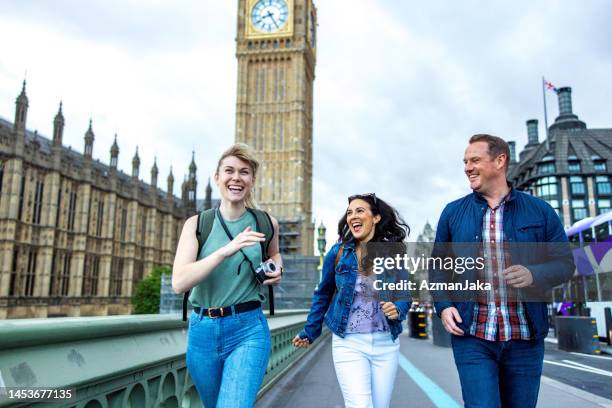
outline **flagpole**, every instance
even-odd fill
[[[546,147],[547,151],[548,151],[550,147],[549,142],[549,132],[548,128],[547,111],[546,98],[545,83],[545,79],[542,75],[542,87],[543,101],[544,113],[545,129],[546,143]]]

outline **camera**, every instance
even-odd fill
[[[263,284],[265,280],[272,279],[266,275],[266,272],[276,272],[277,268],[273,261],[269,260],[270,261],[262,262],[254,271],[255,277],[260,284]]]

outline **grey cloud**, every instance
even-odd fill
[[[611,25],[612,4],[604,0],[584,2],[533,1],[493,2],[480,1],[442,2],[374,2],[370,0],[319,0],[318,55],[314,97],[314,216],[325,221],[331,236],[349,194],[374,191],[397,207],[412,227],[416,238],[426,219],[435,224],[444,204],[469,192],[460,161],[468,138],[472,133],[489,132],[517,142],[519,152],[526,142],[525,119],[539,118],[541,139],[544,134],[540,80],[542,74],[558,86],[573,86],[575,112],[591,127],[610,127],[610,86],[612,82]],[[147,81],[141,82],[152,91],[145,96],[126,88],[116,90],[157,122],[142,155],[141,173],[148,174],[154,152],[163,151],[165,156],[157,161],[164,180],[171,161],[178,186],[194,147],[198,162],[199,196],[220,151],[233,142],[236,72],[224,68],[236,66],[234,51],[236,1],[151,2],[131,1],[104,2],[68,0],[48,2],[28,0],[3,4],[3,19],[29,24],[79,42],[120,49],[119,56],[135,56],[134,61],[90,61],[91,66],[110,64],[147,70]],[[18,63],[5,58],[0,64],[1,83],[12,87],[0,103],[2,117],[12,118],[12,107],[19,84],[10,84]],[[109,125],[97,135],[94,155],[107,161],[115,115],[94,106],[93,118],[103,118]],[[135,137],[121,143],[120,166],[127,172],[138,137],[119,130],[120,138]],[[91,81],[102,82],[112,90],[121,69],[92,74]],[[95,96],[74,89],[66,106],[88,103]],[[550,123],[558,113],[555,95],[548,93]],[[71,83],[71,67],[66,62],[64,82],[67,87],[85,87],[80,83]],[[180,57],[180,64],[193,64],[195,69],[155,63]],[[81,150],[83,129],[80,124],[71,143]],[[32,97],[32,120],[39,114],[41,99]],[[49,113],[44,122],[50,130],[52,117]],[[44,92],[45,84],[38,83],[36,92]],[[200,55],[198,62],[189,60],[190,55]],[[123,72],[135,78],[141,72]],[[70,119],[71,125],[87,118]]]
[[[155,3],[131,0],[117,0],[95,1],[65,0],[44,1],[36,0],[24,0],[17,2],[4,2],[3,13],[7,16],[41,26],[45,26],[54,31],[83,40],[111,44],[115,46],[128,48],[133,52],[140,54],[155,53],[189,48],[206,39],[213,39],[221,35],[229,39],[233,39],[236,21],[234,15],[236,8],[234,2],[197,1],[193,2],[159,2]]]

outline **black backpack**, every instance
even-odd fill
[[[246,208],[254,216],[256,223],[256,230],[265,235],[265,241],[260,243],[262,255],[262,260],[266,260],[269,246],[274,236],[274,228],[270,217],[268,213],[258,209]],[[199,255],[203,246],[211,232],[214,222],[216,209],[212,208],[198,213],[196,235],[198,242],[198,246],[197,257]],[[273,287],[268,284],[268,291],[270,315],[274,315],[274,304]],[[187,321],[187,306],[190,290],[184,293],[183,304],[183,321]]]

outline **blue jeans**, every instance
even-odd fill
[[[253,406],[264,376],[270,355],[271,341],[268,325],[262,310],[258,309],[221,318],[211,318],[192,313],[189,325],[188,344],[186,356],[187,368],[205,408],[249,408]]]
[[[452,342],[453,353],[460,379],[465,407],[481,407],[485,408],[512,407],[528,408],[536,406],[538,395],[542,370],[544,353],[544,340],[512,340],[505,342],[494,342],[467,335],[463,336],[452,335]]]

